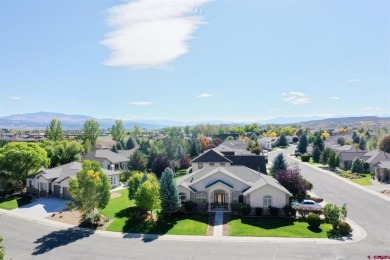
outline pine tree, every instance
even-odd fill
[[[286,161],[282,153],[279,153],[275,158],[273,161],[273,164],[270,170],[271,174],[274,176],[275,176],[277,172],[282,170],[286,170],[288,166]]]
[[[300,153],[305,154],[307,152],[308,140],[306,134],[302,134],[299,140],[299,145],[298,143],[297,149]]]
[[[366,150],[366,141],[364,137],[361,137],[359,141],[359,146],[358,144],[359,149],[364,150]]]
[[[339,157],[336,153],[336,152],[332,150],[329,154],[328,161],[328,165],[331,170],[335,170],[338,165],[339,167]]]
[[[116,144],[115,146],[114,144],[111,149],[112,152],[118,153],[117,148]]]
[[[318,163],[319,163],[321,155],[320,149],[316,146],[314,149],[312,154],[313,162]]]
[[[329,154],[331,153],[332,149],[328,147],[329,148],[325,148],[322,152],[320,158],[320,162],[325,165],[326,164],[328,163]]]
[[[174,180],[174,176],[173,172],[170,168],[166,168],[164,172],[162,174],[160,181],[160,193],[161,207],[163,216],[169,216],[170,214],[175,212],[179,210],[181,206],[181,201],[179,196],[179,192]]]
[[[364,164],[363,160],[359,158],[355,158],[352,162],[351,172],[353,173],[357,173],[359,174],[364,172]]]
[[[313,143],[313,147],[315,147],[313,148],[318,147],[318,148],[321,153],[324,149],[324,142],[322,138],[321,139],[321,135],[317,135],[314,140]]]
[[[281,134],[279,137],[279,138],[277,142],[277,146],[281,147],[285,147],[288,146],[288,142],[287,139],[284,134]]]
[[[135,148],[136,145],[135,142],[132,137],[129,137],[129,138],[126,143],[126,149],[130,150],[134,148]]]

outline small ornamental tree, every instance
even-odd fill
[[[323,212],[326,219],[332,224],[332,229],[336,231],[340,222],[341,221],[345,222],[345,221],[347,214],[347,209],[345,204],[341,207],[336,206],[338,205],[333,204],[329,204],[325,205]]]
[[[305,154],[307,152],[308,140],[306,134],[302,134],[300,137],[298,147],[297,145],[297,149],[300,153]]]
[[[152,164],[152,171],[155,175],[156,173],[157,178],[160,179],[163,172],[167,167],[170,167],[170,161],[168,157],[167,156],[159,155],[155,157]]]
[[[135,195],[138,189],[142,179],[144,175],[144,173],[140,172],[132,172],[132,173],[128,180],[128,189],[129,191],[128,196],[130,200],[134,199],[135,197]]]
[[[329,154],[333,151],[331,148],[328,147],[324,149],[321,154],[320,159],[320,163],[324,164],[324,165],[328,163]]]
[[[76,178],[69,180],[69,191],[72,196],[74,200],[75,206],[88,218],[93,219],[95,215],[95,208],[105,208],[110,198],[110,188],[111,188],[108,177],[102,170],[99,163],[94,161],[85,160],[82,165],[82,169],[77,173]]]
[[[189,156],[185,155],[182,157],[181,158],[179,162],[179,168],[182,169],[186,169],[190,167],[191,167],[191,158]]]
[[[336,153],[336,152],[332,150],[329,155],[328,160],[328,165],[330,169],[334,171],[339,165],[339,157]]]
[[[164,216],[168,216],[173,213],[179,210],[181,206],[181,201],[179,195],[179,191],[175,183],[174,179],[174,175],[173,171],[169,168],[166,168],[164,172],[162,174],[160,181],[160,194],[162,214]]]
[[[287,169],[288,166],[286,161],[282,153],[279,153],[275,158],[273,161],[273,164],[270,170],[271,173],[274,177],[278,171],[282,171]]]
[[[160,193],[159,184],[158,180],[154,177],[149,179],[142,183],[140,185],[136,192],[135,197],[136,205],[145,211],[151,211],[151,212],[153,216],[153,209],[159,208],[160,204]]]
[[[298,200],[302,200],[306,197],[306,193],[309,188],[308,181],[301,176],[299,168],[293,168],[295,169],[290,169],[279,171],[277,173],[275,179],[290,192],[293,194],[294,198]]]
[[[388,135],[384,137],[381,141],[379,145],[379,150],[383,151],[387,153],[390,153],[390,135]]]
[[[318,163],[319,163],[320,159],[321,153],[320,149],[317,147],[315,147],[312,154],[313,162]]]
[[[364,172],[364,161],[360,158],[355,158],[352,162],[351,172],[353,173],[357,173],[359,174]]]

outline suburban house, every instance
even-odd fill
[[[218,208],[222,210],[239,210],[241,203],[248,203],[253,209],[259,207],[267,209],[270,207],[282,208],[289,204],[290,193],[272,177],[266,175],[266,168],[264,156],[255,155],[253,154],[237,155],[232,151],[226,151],[220,152],[215,149],[209,149],[192,161],[192,173],[179,177],[176,182],[179,190],[182,202],[189,201],[196,202],[200,211],[210,211]]]
[[[222,153],[227,152],[234,152],[234,154],[251,154],[251,152],[247,150],[248,146],[249,143],[241,140],[227,140],[225,141],[215,148],[212,148],[216,151],[218,151]]]
[[[235,139],[236,141],[240,136],[240,134],[236,133],[230,133],[226,134],[218,134],[213,136],[212,138],[218,138],[222,141],[224,141],[229,137],[231,137]]]
[[[82,164],[79,162],[73,162],[63,165],[50,169],[44,169],[32,176],[28,177],[26,181],[27,191],[32,194],[40,196],[44,196],[48,197],[50,196],[67,199],[71,199],[71,196],[68,190],[69,188],[69,179],[76,177],[76,173],[82,169]],[[103,171],[108,177],[113,188],[119,186],[119,172],[109,170],[105,169],[102,169]]]
[[[264,156],[252,154],[251,153],[247,154],[237,154],[233,151],[225,151],[219,152],[216,147],[215,149],[210,149],[206,151],[202,154],[192,160],[192,173],[200,169],[210,166],[229,166],[236,165],[245,166],[251,169],[262,173],[267,174],[266,165]]]
[[[375,172],[375,168],[379,163],[383,162],[390,161],[390,153],[387,153],[383,151],[374,150],[366,153],[361,157],[366,164],[367,162],[369,169],[370,173],[374,174]]]
[[[262,149],[272,150],[272,148],[276,147],[277,141],[278,141],[278,137],[261,137],[263,138],[259,138],[258,141]]]
[[[122,156],[127,158],[130,159],[130,158],[135,152],[138,148],[132,148],[134,149],[126,150],[119,150],[116,152],[120,155],[122,155]]]
[[[390,161],[381,161],[380,163],[376,165],[375,170],[375,175],[378,181],[379,180],[381,182],[390,183]]]
[[[351,145],[345,145],[335,149],[335,152],[339,155],[340,161],[339,169],[340,168],[344,170],[350,170],[352,166],[352,161],[356,158],[360,158],[368,151],[365,151]]]
[[[119,154],[118,154],[106,149],[101,149],[103,150],[98,150],[85,154],[82,155],[82,159],[85,160],[91,160],[99,162],[102,168],[115,171],[119,171],[126,168],[128,164],[129,160],[129,159]]]

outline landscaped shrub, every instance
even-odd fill
[[[261,216],[263,211],[263,208],[255,208],[255,213],[257,216]]]
[[[295,218],[296,216],[296,209],[289,205],[286,205],[283,209],[285,214],[287,217],[291,217]]]
[[[307,198],[310,200],[316,201],[315,202],[319,203],[323,202],[323,198],[311,197]]]
[[[251,209],[250,205],[243,203],[241,206],[241,214],[245,216],[250,214],[251,210]]]
[[[310,213],[307,218],[307,221],[309,225],[312,229],[317,229],[319,228],[321,224],[321,220],[319,215],[312,213]]]
[[[271,216],[277,216],[279,213],[279,208],[273,207],[272,208],[271,206],[270,211]]]
[[[197,206],[195,202],[191,201],[186,201],[184,205],[185,211],[190,212],[194,212],[194,210],[196,207]]]
[[[306,154],[302,154],[304,155],[301,155],[301,161],[304,162],[309,162],[310,161],[310,157],[312,156]]]
[[[338,228],[341,235],[347,235],[351,233],[353,231],[349,224],[346,222],[340,221]]]

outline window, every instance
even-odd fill
[[[186,194],[184,193],[179,193],[179,196],[182,204],[184,204],[186,201]]]
[[[198,168],[201,169],[203,168],[203,163],[198,163]]]
[[[220,166],[225,166],[225,163],[220,163]]]
[[[199,192],[197,193],[196,194],[196,203],[201,204],[207,203],[207,193],[205,192]]]
[[[268,195],[266,196],[264,196],[263,199],[263,206],[264,208],[271,207],[272,207],[272,197]]]
[[[214,163],[209,163],[209,166],[214,166]]]

